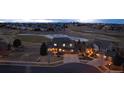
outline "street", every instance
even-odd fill
[[[28,65],[22,66],[24,65],[19,66],[18,64],[13,65],[7,64],[9,65],[1,64],[0,67],[0,73],[100,73],[100,71],[96,68],[90,65],[79,63],[67,63],[69,64],[65,64],[55,67],[44,67],[36,66]]]

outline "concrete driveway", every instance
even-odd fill
[[[64,63],[74,63],[72,62],[76,63],[74,62],[80,62],[78,54],[64,54],[63,57]]]

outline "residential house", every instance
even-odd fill
[[[59,52],[64,53],[64,52],[68,53],[72,53],[77,51],[76,50],[75,46],[74,41],[67,37],[56,37],[52,39],[52,40],[48,45],[49,49],[48,47],[48,50],[54,53],[58,53]]]

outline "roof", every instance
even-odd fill
[[[98,39],[94,40],[94,43],[100,47],[104,49],[105,49],[113,44],[112,43],[111,41],[101,40],[96,40]]]
[[[52,41],[55,42],[72,42],[72,40],[70,38],[66,37],[55,37],[55,39],[54,37]]]

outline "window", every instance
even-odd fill
[[[56,42],[55,44],[54,42],[54,46],[57,46]]]
[[[65,43],[63,43],[63,47],[65,47]]]
[[[59,51],[60,52],[63,50],[60,48]]]
[[[72,44],[70,42],[70,47],[72,47]]]

